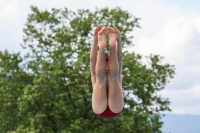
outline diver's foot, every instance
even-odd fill
[[[106,48],[106,30],[107,30],[105,26],[104,28],[103,28],[98,32],[98,36],[99,46],[101,48]]]
[[[107,32],[109,40],[109,44],[111,48],[112,47],[116,45],[117,35],[117,31],[115,29],[108,26],[107,28]]]

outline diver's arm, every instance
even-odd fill
[[[93,42],[92,45],[90,53],[90,68],[91,76],[92,84],[93,88],[96,82],[96,71],[95,73],[96,65],[97,58],[98,44],[98,31],[102,30],[101,29],[101,26],[97,26],[94,32]]]
[[[117,31],[118,32],[117,43],[117,53],[119,65],[119,69],[120,73],[119,71],[120,74],[122,70],[122,50],[121,37],[120,32],[114,25],[114,27]]]
[[[91,75],[95,75],[95,70],[97,58],[98,42],[98,41],[94,39],[90,53],[90,69]]]

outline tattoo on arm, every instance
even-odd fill
[[[90,58],[90,61],[93,62],[93,60],[94,59]]]

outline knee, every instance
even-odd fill
[[[97,76],[97,80],[100,82],[103,82],[103,79],[105,78]]]
[[[119,79],[118,78],[119,71],[117,70],[115,71],[110,71],[109,76],[111,79],[115,80]]]
[[[108,67],[109,71],[109,75],[113,78],[117,77],[119,73],[119,67],[117,63],[117,65],[113,64],[109,64],[109,69]]]
[[[98,79],[100,81],[104,81],[102,80],[106,77],[105,70],[101,70],[100,72],[99,70],[96,74],[96,79]]]
[[[100,83],[105,82],[107,79],[108,78],[104,75],[97,75],[96,78]]]
[[[116,75],[108,75],[108,81],[115,82],[119,81],[118,80],[118,76]]]

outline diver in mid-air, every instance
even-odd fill
[[[121,76],[122,70],[122,48],[121,43],[120,32],[115,26],[112,28],[108,26],[109,27],[103,27],[99,25],[100,26],[97,26],[94,32],[94,42],[93,42],[90,54],[90,70],[92,78],[93,93],[92,96],[92,105],[93,111],[97,116],[102,117],[114,117],[120,114],[120,113],[123,109],[124,104],[122,88],[122,74]],[[106,37],[108,36],[109,41],[109,46],[110,52],[106,52]],[[99,46],[99,51],[98,49]]]

